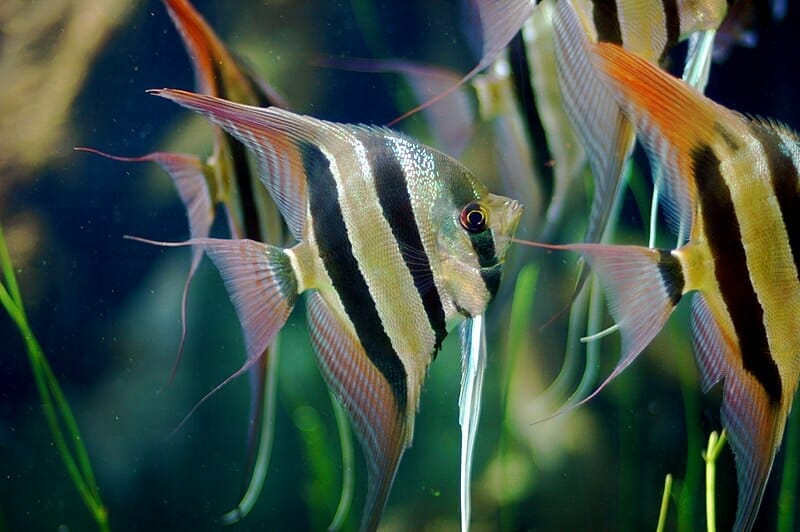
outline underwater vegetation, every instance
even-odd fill
[[[439,354],[421,367],[401,428],[413,427],[413,440],[395,473],[384,463],[378,489],[367,481],[382,453],[361,445],[374,425],[354,423],[355,442],[336,397],[348,392],[318,368],[306,321],[327,320],[318,300],[286,313],[278,344],[267,348],[239,325],[243,308],[234,306],[214,263],[227,252],[231,236],[270,243],[271,256],[299,239],[298,185],[289,184],[290,199],[258,185],[258,162],[221,129],[144,91],[169,87],[257,105],[274,105],[327,122],[381,126],[447,90],[478,64],[483,68],[451,95],[392,126],[403,133],[340,126],[358,142],[434,147],[459,160],[487,189],[525,204],[515,236],[550,244],[600,241],[672,249],[696,236],[674,178],[668,178],[658,222],[651,224],[652,179],[644,149],[623,164],[641,117],[614,98],[591,100],[616,119],[580,126],[583,107],[600,89],[586,89],[581,73],[599,63],[563,54],[576,46],[562,3],[432,2],[240,2],[192,1],[219,40],[206,42],[187,29],[183,1],[139,3],[10,2],[0,9],[0,70],[12,81],[2,93],[0,217],[9,253],[3,256],[3,304],[13,319],[0,319],[4,347],[0,363],[0,529],[220,529],[228,525],[248,529],[357,529],[377,490],[388,490],[388,503],[365,523],[387,529],[459,529],[465,492],[472,496],[468,522],[474,530],[610,530],[731,528],[738,518],[761,529],[794,530],[796,510],[798,422],[791,416],[756,518],[759,487],[750,489],[748,515],[736,517],[743,448],[742,430],[721,437],[723,388],[702,394],[717,373],[698,373],[692,354],[689,302],[680,303],[643,355],[588,402],[575,407],[618,367],[627,329],[584,343],[578,339],[619,322],[619,307],[608,313],[593,276],[576,297],[575,282],[590,270],[571,253],[511,244],[485,317],[486,369],[471,398],[482,397],[467,490],[460,488],[465,467],[459,421],[471,426],[461,372],[483,373],[463,353],[454,319],[448,338],[433,328]],[[724,107],[798,126],[796,9],[786,3],[739,1],[712,25],[721,25],[705,93]],[[270,144],[286,143],[300,154],[287,167],[307,173],[348,150],[293,125],[286,137],[268,137]],[[685,57],[702,57],[703,51],[671,34],[649,52],[673,74],[681,76]],[[487,212],[476,196],[454,211],[465,235],[481,234]],[[734,115],[703,139],[718,159],[741,131]],[[797,378],[784,370],[771,391],[783,417]],[[53,430],[52,404],[39,393],[49,386],[62,409],[66,437]],[[507,47],[491,31],[512,28],[516,14],[525,25]],[[239,109],[220,124],[240,134],[248,113]],[[455,313],[483,324],[482,305],[471,311],[453,297]],[[144,245],[125,236],[193,244],[179,249]],[[790,136],[783,126],[756,121],[763,136]],[[706,68],[699,59],[687,80],[703,87]],[[520,10],[492,27],[484,23],[512,4]],[[602,260],[610,252],[587,257],[606,285]],[[553,19],[566,25],[567,40],[552,37]],[[71,150],[81,146],[138,164]],[[609,40],[610,25],[595,25],[598,40]],[[770,460],[756,445],[759,476]],[[383,371],[396,402],[406,397]],[[404,297],[395,314],[405,316],[414,305]],[[248,373],[204,397],[240,369]],[[188,93],[159,91],[186,104]],[[279,158],[273,160],[269,175],[282,175]],[[618,25],[624,43],[635,28]],[[405,251],[407,266],[422,258]],[[277,121],[296,115],[272,110]],[[476,286],[492,291],[484,274]],[[615,157],[605,158],[610,139]]]

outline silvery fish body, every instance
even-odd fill
[[[312,342],[327,384],[343,402],[363,447],[369,464],[369,485],[362,528],[376,528],[402,452],[410,445],[421,388],[428,368],[448,332],[461,320],[481,315],[499,287],[506,250],[522,211],[518,202],[489,193],[470,171],[455,160],[388,129],[335,124],[273,108],[250,107],[182,91],[164,90],[155,93],[205,115],[255,152],[261,177],[298,243],[288,250],[249,240],[198,239],[191,242],[202,246],[220,270],[245,332],[248,361],[232,378],[254,364],[286,321],[300,293],[307,292],[307,313]]]

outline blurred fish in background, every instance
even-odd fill
[[[170,438],[165,438],[197,400],[240,366],[245,349],[236,318],[217,276],[195,250],[190,267],[195,280],[187,299],[186,254],[123,242],[123,233],[174,241],[185,239],[188,206],[156,171],[72,153],[72,146],[87,146],[116,155],[187,153],[200,196],[207,193],[213,216],[208,235],[230,237],[243,210],[239,184],[232,183],[221,132],[146,98],[144,90],[169,85],[219,95],[192,76],[180,38],[161,3],[122,3],[103,27],[118,28],[94,61],[87,49],[66,60],[67,44],[72,20],[96,20],[107,7],[76,2],[11,4],[0,9],[0,58],[10,58],[7,80],[23,79],[22,57],[50,78],[3,98],[10,145],[28,128],[43,139],[58,129],[29,118],[45,106],[31,103],[36,91],[75,95],[57,156],[19,172],[36,144],[25,143],[0,182],[0,220],[5,224],[32,320],[84,431],[114,529],[167,528],[219,529],[251,470],[252,459],[241,461],[241,433],[262,403],[237,383],[223,389]],[[565,243],[582,239],[595,184],[565,113],[557,77],[552,18],[562,2],[451,2],[247,3],[236,8],[204,0],[193,2],[235,60],[187,43],[197,67],[210,54],[252,81],[263,77],[289,97],[293,109],[338,122],[385,123],[433,97],[442,100],[397,125],[461,160],[495,190],[529,204],[518,230],[520,237]],[[655,526],[664,473],[677,476],[667,523],[680,530],[698,530],[702,521],[702,449],[704,434],[720,427],[718,397],[704,398],[689,356],[688,315],[680,306],[639,363],[583,408],[540,424],[581,374],[580,361],[543,396],[564,365],[566,326],[560,319],[541,329],[573,293],[575,267],[567,256],[511,247],[505,281],[489,316],[481,428],[475,433],[471,523],[475,529],[640,529]],[[238,526],[319,529],[330,525],[344,481],[338,428],[298,310],[283,329],[275,401],[275,440],[262,494]],[[0,467],[10,473],[0,488],[0,525],[11,529],[51,527],[61,523],[80,530],[93,526],[49,449],[34,393],[15,338],[0,319],[3,337],[11,339],[0,365]],[[380,526],[389,530],[423,526],[455,529],[459,522],[458,341],[446,340],[421,393],[414,446],[405,455]],[[797,15],[787,2],[734,2],[713,40],[720,60],[709,77],[708,94],[726,106],[798,124],[793,63],[798,48],[791,28]],[[645,243],[651,185],[643,176],[641,158],[634,152],[629,192],[622,193],[615,242]],[[734,460],[723,452],[716,497],[721,529],[734,524],[736,494]],[[792,504],[776,509],[778,468],[793,467],[778,454],[757,525],[785,529]],[[354,57],[402,73],[408,88],[389,77],[313,67],[319,54],[348,64]],[[594,342],[602,356],[589,364],[597,375],[615,359],[619,341],[612,334]],[[183,323],[187,325],[183,360],[170,385],[165,387]],[[668,69],[682,65],[688,48],[681,44],[663,59]],[[111,36],[94,22],[91,43]],[[281,231],[268,230],[261,239],[280,245]],[[367,476],[362,460],[354,461],[355,482]],[[358,512],[351,512],[343,527],[357,527]],[[356,491],[355,507],[363,506],[363,493]],[[785,445],[792,445],[790,416]],[[601,328],[614,322],[600,313]],[[213,79],[233,80],[225,70]],[[669,238],[659,224],[658,240]],[[41,50],[24,56],[14,50]]]

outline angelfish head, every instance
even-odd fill
[[[449,209],[449,220],[443,224],[439,234],[438,243],[445,286],[456,307],[461,314],[468,317],[476,316],[483,313],[487,305],[496,295],[501,278],[508,248],[523,211],[521,204],[513,199],[489,193],[480,185],[472,188],[472,197],[457,196]]]

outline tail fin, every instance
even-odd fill
[[[533,244],[540,247],[573,251],[580,253],[597,273],[609,300],[609,310],[621,332],[622,340],[620,359],[612,373],[587,397],[574,406],[586,403],[596,395],[634,361],[660,331],[682,296],[684,289],[684,278],[681,264],[674,252],[637,246],[629,246],[594,244],[550,245]]]
[[[582,254],[597,273],[609,299],[609,309],[621,332],[622,340],[622,355],[615,369],[590,397],[595,395],[632,363],[660,331],[682,296],[684,285],[683,274],[679,260],[668,250],[660,250],[637,246],[616,246],[593,244],[583,244],[563,247]]]
[[[297,300],[298,282],[290,260],[289,251],[273,246],[245,239],[229,239],[199,238],[180,243],[158,242],[135,237],[127,237],[133,240],[166,247],[195,246],[201,247],[217,266],[237,313],[244,333],[247,357],[244,365],[203,397],[188,414],[183,422],[206,400],[224,385],[247,371],[256,364],[287,320]]]

